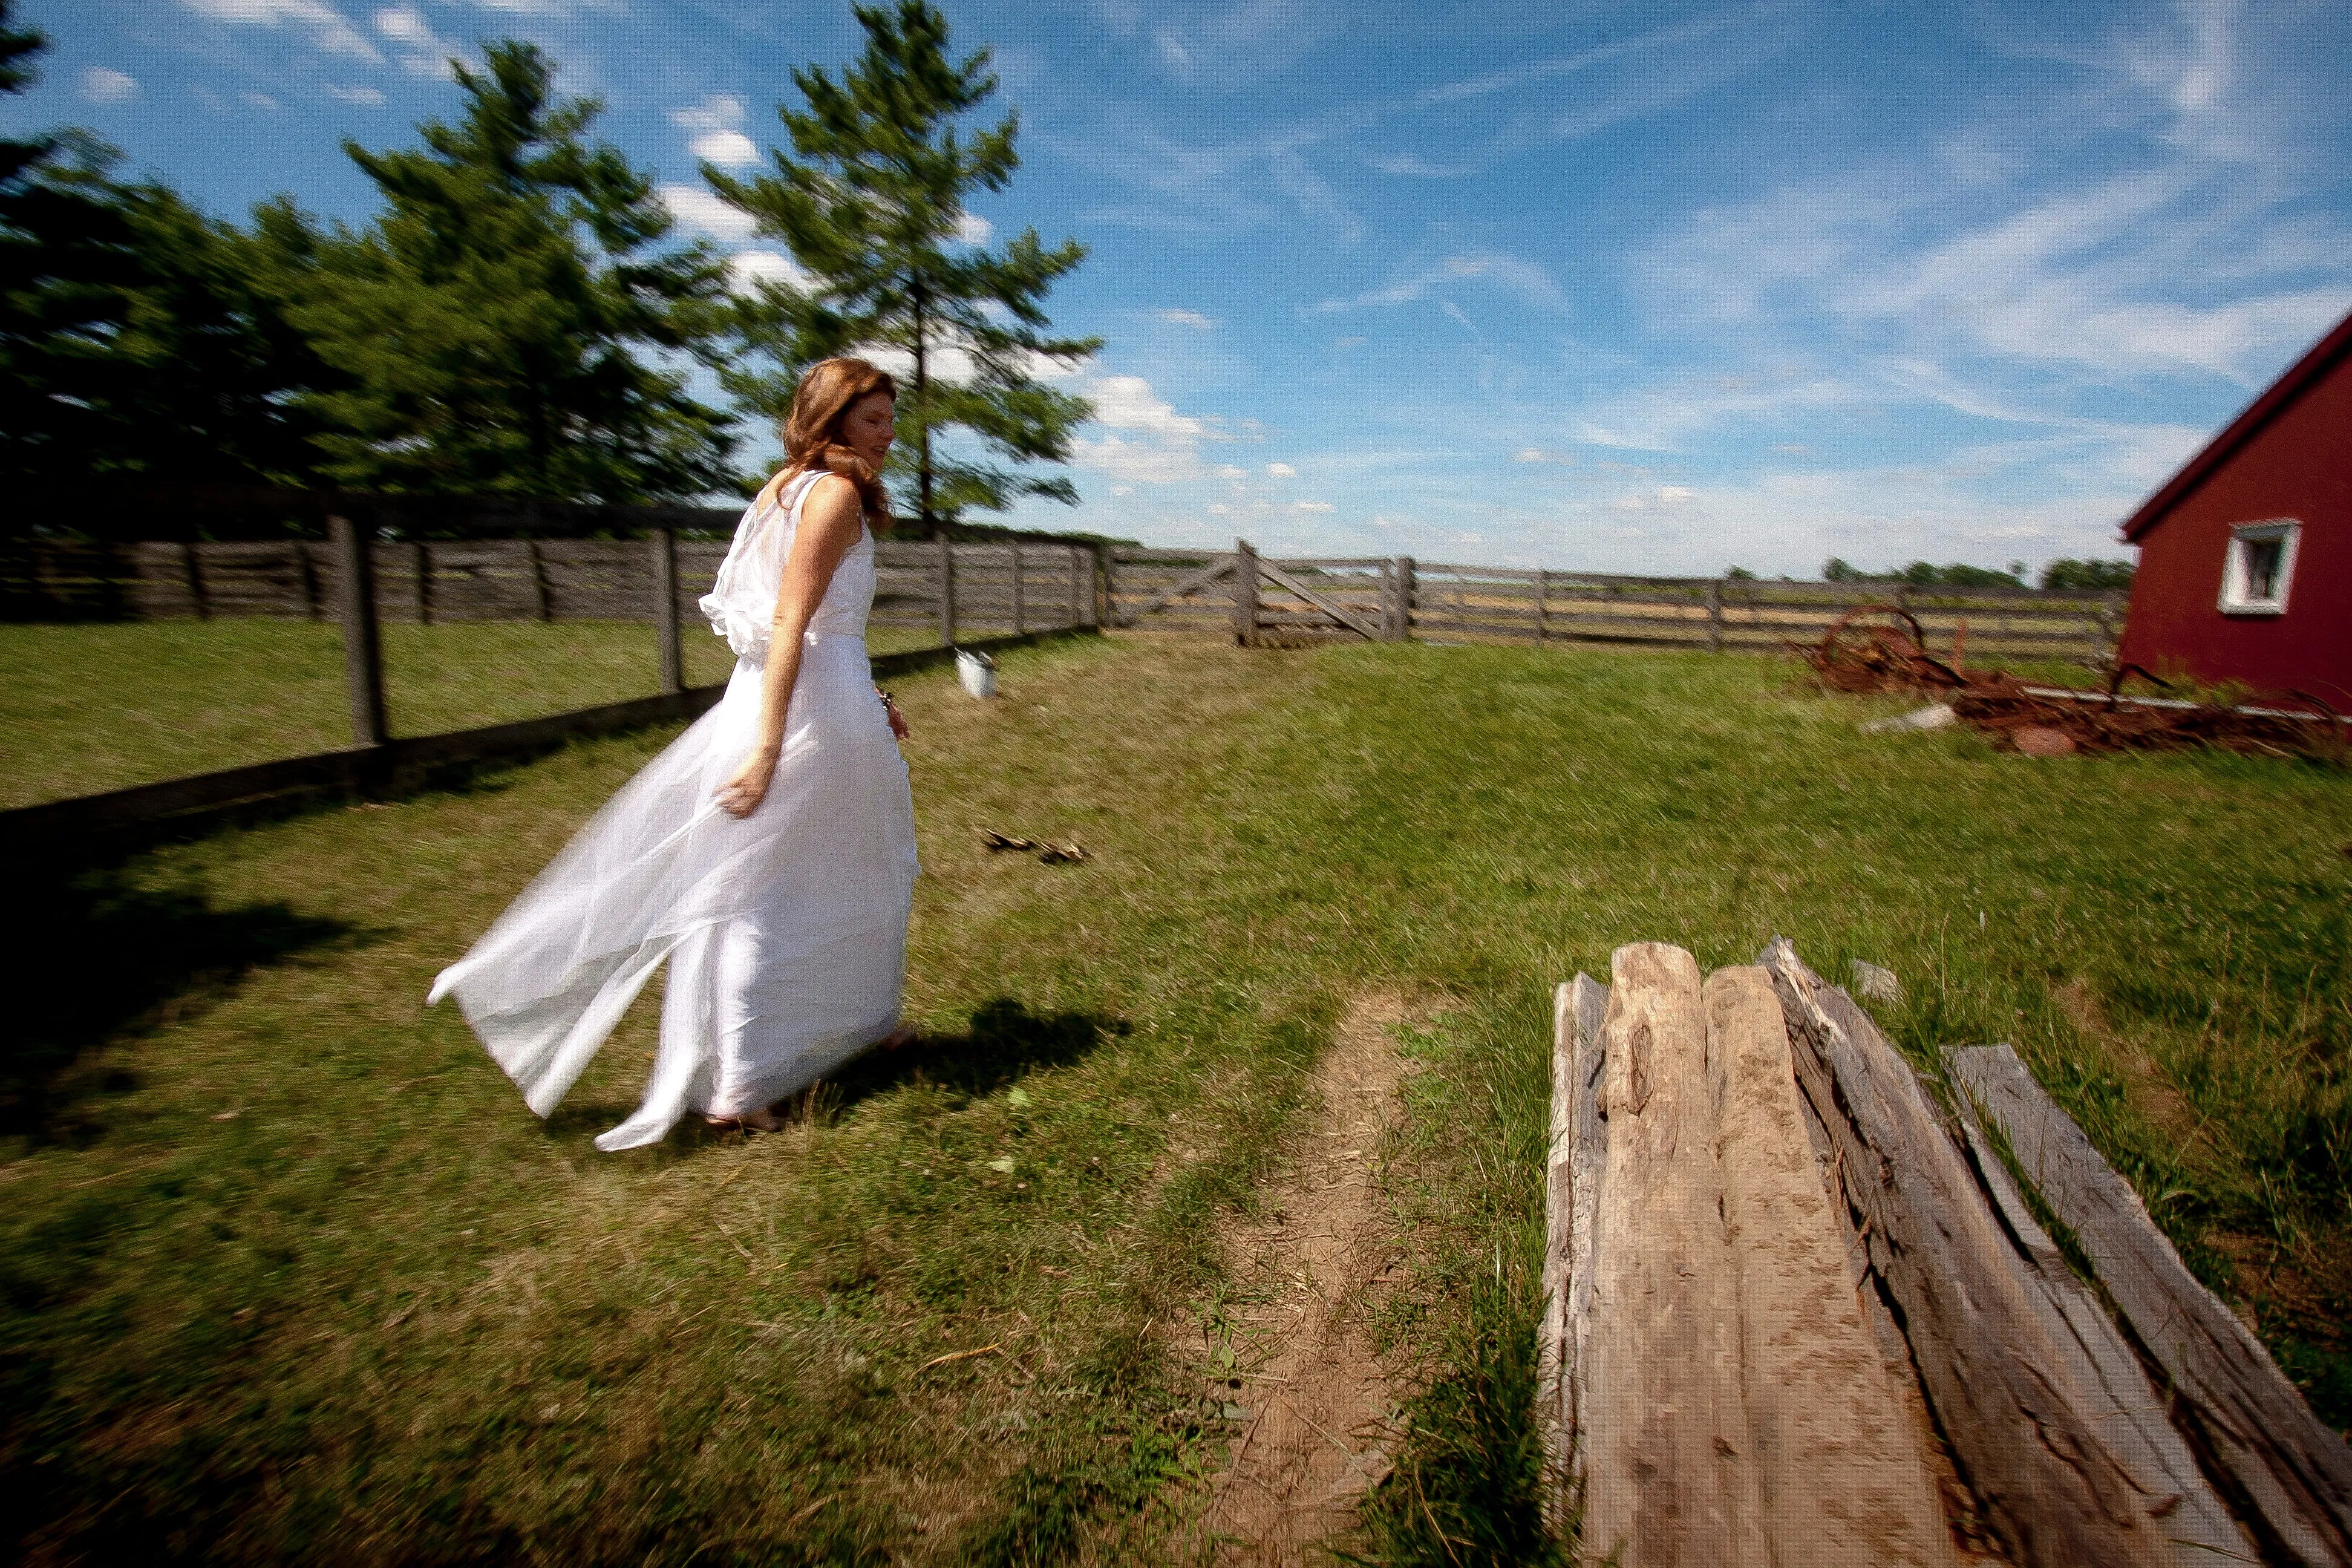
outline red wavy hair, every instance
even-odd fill
[[[856,489],[866,520],[876,528],[887,528],[891,520],[888,496],[875,468],[841,441],[841,424],[851,407],[861,399],[879,391],[896,401],[897,390],[893,377],[870,363],[857,358],[832,358],[815,363],[802,376],[782,431],[786,455],[785,474],[824,470],[846,479]]]

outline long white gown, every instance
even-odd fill
[[[470,1026],[537,1114],[546,1116],[570,1089],[656,968],[670,960],[656,1059],[639,1110],[594,1142],[607,1152],[657,1142],[688,1110],[740,1115],[794,1092],[892,1031],[898,1022],[913,879],[919,872],[908,772],[872,687],[863,637],[877,579],[871,531],[845,554],[807,633],[781,757],[766,797],[745,819],[720,812],[713,795],[755,743],[773,610],[783,564],[815,475],[804,475],[746,511],[704,611],[739,657],[724,698],[617,793],[458,962],[438,975],[427,1005],[454,994]]]

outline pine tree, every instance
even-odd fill
[[[970,510],[1002,510],[1024,495],[1076,501],[1068,479],[950,456],[938,437],[953,427],[971,432],[985,453],[1018,463],[1066,461],[1072,430],[1093,414],[1091,405],[1032,375],[1040,356],[1069,363],[1093,353],[1101,340],[1054,338],[1041,302],[1055,282],[1082,262],[1087,248],[1073,239],[1048,250],[1032,227],[998,247],[950,247],[963,227],[969,194],[1003,189],[1017,168],[1018,112],[965,138],[954,123],[995,91],[986,49],[951,63],[946,19],[924,0],[901,0],[894,8],[857,6],[866,47],[836,81],[819,67],[793,71],[805,108],[778,107],[793,151],[772,150],[772,173],[740,181],[706,163],[700,172],[720,198],[752,216],[760,234],[783,242],[812,281],[808,288],[760,279],[737,310],[739,340],[773,369],[722,368],[722,381],[749,409],[781,418],[800,374],[815,360],[844,353],[895,349],[913,362],[898,409],[901,437],[891,462],[927,533]],[[941,378],[942,360],[951,355],[970,365],[968,378]]]
[[[118,188],[117,197],[138,263],[136,275],[121,290],[125,306],[111,346],[112,383],[103,404],[108,443],[97,464],[105,472],[186,480],[309,486],[321,483],[317,399],[344,385],[285,315],[285,279],[308,266],[308,233],[287,197],[257,206],[252,232],[207,214],[166,185],[144,182]],[[289,222],[306,231],[289,243]]]
[[[97,410],[110,380],[108,355],[126,310],[120,289],[138,273],[130,231],[104,174],[118,154],[86,132],[67,131],[0,140],[0,476],[17,480],[73,479],[85,473],[105,423]],[[22,92],[38,78],[33,60],[49,42],[37,29],[17,27],[7,0],[0,0],[0,93]]]
[[[292,319],[352,386],[314,400],[332,428],[320,438],[331,476],[352,487],[441,493],[499,492],[614,502],[689,498],[732,484],[727,416],[687,396],[685,374],[660,365],[658,356],[705,353],[723,291],[723,269],[703,244],[660,249],[673,225],[651,182],[610,144],[583,140],[602,103],[551,96],[551,65],[532,45],[505,39],[488,45],[482,68],[457,68],[467,103],[458,124],[424,123],[424,148],[373,153],[346,140],[345,151],[383,192],[386,209],[368,229],[319,237],[314,268],[288,273]],[[281,244],[300,247],[299,220],[280,213]]]

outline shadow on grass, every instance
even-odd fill
[[[1033,1070],[1072,1065],[1088,1056],[1107,1039],[1126,1036],[1130,1026],[1124,1019],[1084,1013],[1038,1014],[1012,997],[997,997],[976,1008],[965,1031],[956,1034],[922,1034],[896,1050],[870,1050],[777,1108],[789,1118],[807,1115],[813,1101],[821,1119],[840,1116],[863,1102],[917,1080],[976,1099],[1010,1085]],[[634,1105],[602,1100],[567,1103],[548,1115],[543,1127],[551,1137],[563,1138],[608,1128],[628,1116]],[[669,1135],[677,1148],[731,1141],[741,1136],[731,1129],[711,1128],[698,1115],[688,1115]]]
[[[362,933],[345,922],[306,915],[278,900],[223,908],[199,891],[137,888],[117,868],[105,868],[32,878],[14,890],[16,938],[11,946],[14,1040],[0,1055],[0,1137],[33,1144],[89,1144],[100,1136],[106,1122],[93,1102],[136,1089],[140,1081],[135,1055],[104,1048],[175,1023],[220,1001],[253,972],[320,949],[349,947]]]
[[[1108,1038],[1125,1036],[1130,1026],[1122,1019],[1087,1013],[1038,1014],[1013,997],[999,996],[976,1008],[965,1031],[956,1035],[922,1034],[898,1050],[866,1052],[827,1080],[832,1105],[841,1111],[918,1079],[971,1097],[985,1096],[1034,1070],[1067,1066],[1086,1058]]]

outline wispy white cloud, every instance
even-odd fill
[[[1151,311],[1153,318],[1168,324],[1181,326],[1202,331],[1213,330],[1219,323],[1216,320],[1199,310],[1178,308],[1169,308]]]
[[[773,283],[805,291],[813,287],[814,281],[787,256],[772,249],[751,248],[736,252],[726,258],[730,286],[738,292],[749,294],[759,282]]]
[[[141,84],[133,78],[124,73],[102,67],[89,67],[79,72],[77,84],[79,95],[87,101],[103,105],[133,101],[142,95]]]
[[[382,65],[384,56],[347,16],[323,0],[179,0],[185,8],[210,20],[225,24],[298,30],[307,36],[313,47],[322,53]]]
[[[397,47],[401,65],[412,74],[431,78],[448,79],[453,75],[453,63],[465,56],[463,45],[436,34],[419,9],[405,5],[378,9],[370,19],[377,33]]]
[[[1327,0],[1239,0],[1224,5],[1162,4],[1146,10],[1125,0],[1111,0],[1092,6],[1096,20],[1117,37],[1135,42],[1161,70],[1183,83],[1231,87],[1255,79],[1296,63],[1339,25],[1345,13]]]
[[[1610,65],[1762,26],[1803,11],[1805,0],[1768,0],[1565,53],[1373,99],[1257,134],[1213,146],[1186,146],[1129,120],[1110,139],[1051,138],[1055,151],[1166,197],[1172,196],[1222,216],[1226,226],[1262,220],[1273,205],[1244,190],[1236,177],[1255,168],[1297,212],[1330,222],[1342,243],[1352,244],[1363,234],[1361,219],[1346,207],[1306,161],[1308,151],[1398,119],[1442,110]],[[1097,208],[1097,220],[1180,228],[1199,221],[1171,213],[1163,203]],[[1169,68],[1181,73],[1197,59],[1192,30],[1164,23],[1151,34]],[[1256,26],[1294,10],[1294,0],[1249,0],[1228,15]],[[1373,164],[1392,173],[1423,174],[1452,171],[1392,153]],[[1262,39],[1246,58],[1253,73],[1285,57],[1283,50]],[[1116,31],[1137,32],[1120,6],[1097,5],[1095,13]],[[1294,25],[1276,32],[1285,45],[1310,35]],[[1754,52],[1749,64],[1766,58],[1780,43]],[[1554,136],[1583,133],[1564,121]],[[1709,78],[1689,89],[1694,93],[1717,79]]]
[[[1696,500],[1695,492],[1685,487],[1667,485],[1651,490],[1628,493],[1607,503],[1610,510],[1620,512],[1669,511],[1685,508]]]
[[[733,93],[720,92],[712,95],[699,103],[682,107],[668,112],[672,122],[690,131],[704,132],[720,131],[740,126],[747,117],[747,107],[740,97]]]
[[[1204,443],[1231,440],[1233,437],[1208,418],[1181,413],[1141,375],[1121,374],[1094,377],[1082,387],[1096,406],[1095,423],[1110,433],[1097,437],[1084,437],[1073,443],[1073,462],[1129,485],[1155,485],[1212,478],[1242,479],[1244,471],[1223,464],[1212,470],[1200,451]]]
[[[761,150],[750,137],[736,130],[719,130],[704,132],[689,142],[689,150],[697,158],[722,167],[734,168],[740,167],[761,161]]]
[[[1785,328],[1824,322],[1851,342],[1926,361],[1975,363],[1998,379],[2036,374],[2050,393],[2079,384],[2189,375],[2257,385],[2352,302],[2352,230],[2339,217],[2294,210],[2312,184],[2295,138],[2275,135],[2262,116],[2292,93],[2280,85],[2261,111],[2237,105],[2234,0],[2181,0],[2173,17],[2150,20],[2101,55],[2079,58],[2100,83],[2126,82],[2137,99],[2065,101],[1948,132],[1917,150],[1891,149],[1741,202],[1706,207],[1635,267],[1654,320]],[[2095,174],[2096,137],[2137,134],[2137,167]]]
[[[1298,470],[1289,464],[1276,461],[1267,464],[1265,468],[1265,474],[1270,478],[1280,479],[1296,479],[1298,476]]]
[[[323,82],[320,85],[328,95],[342,102],[366,107],[382,107],[386,101],[385,94],[379,89],[365,85],[347,86]]]
[[[470,4],[481,9],[508,15],[537,18],[570,17],[583,12],[618,14],[625,10],[624,0],[467,0]]]
[[[1397,176],[1440,179],[1459,178],[1475,172],[1477,165],[1469,162],[1444,164],[1433,163],[1409,153],[1372,156],[1366,160],[1370,166],[1382,173]]]
[[[961,243],[975,247],[984,245],[993,237],[993,225],[986,218],[968,213],[960,216],[955,237]]]
[[[1494,250],[1447,257],[1392,283],[1344,299],[1328,299],[1301,309],[1307,315],[1400,304],[1439,297],[1464,284],[1476,282],[1492,286],[1533,307],[1557,312],[1568,311],[1568,300],[1545,268],[1524,258]]]
[[[1571,424],[1577,439],[1592,445],[1662,452],[1685,451],[1695,439],[1733,425],[1781,425],[1886,396],[1886,389],[1858,379],[1845,379],[1784,367],[1759,374],[1718,374],[1634,388],[1605,397],[1583,408]]]
[[[724,242],[750,241],[757,230],[752,216],[721,200],[705,186],[667,183],[658,187],[657,194],[679,225]]]

